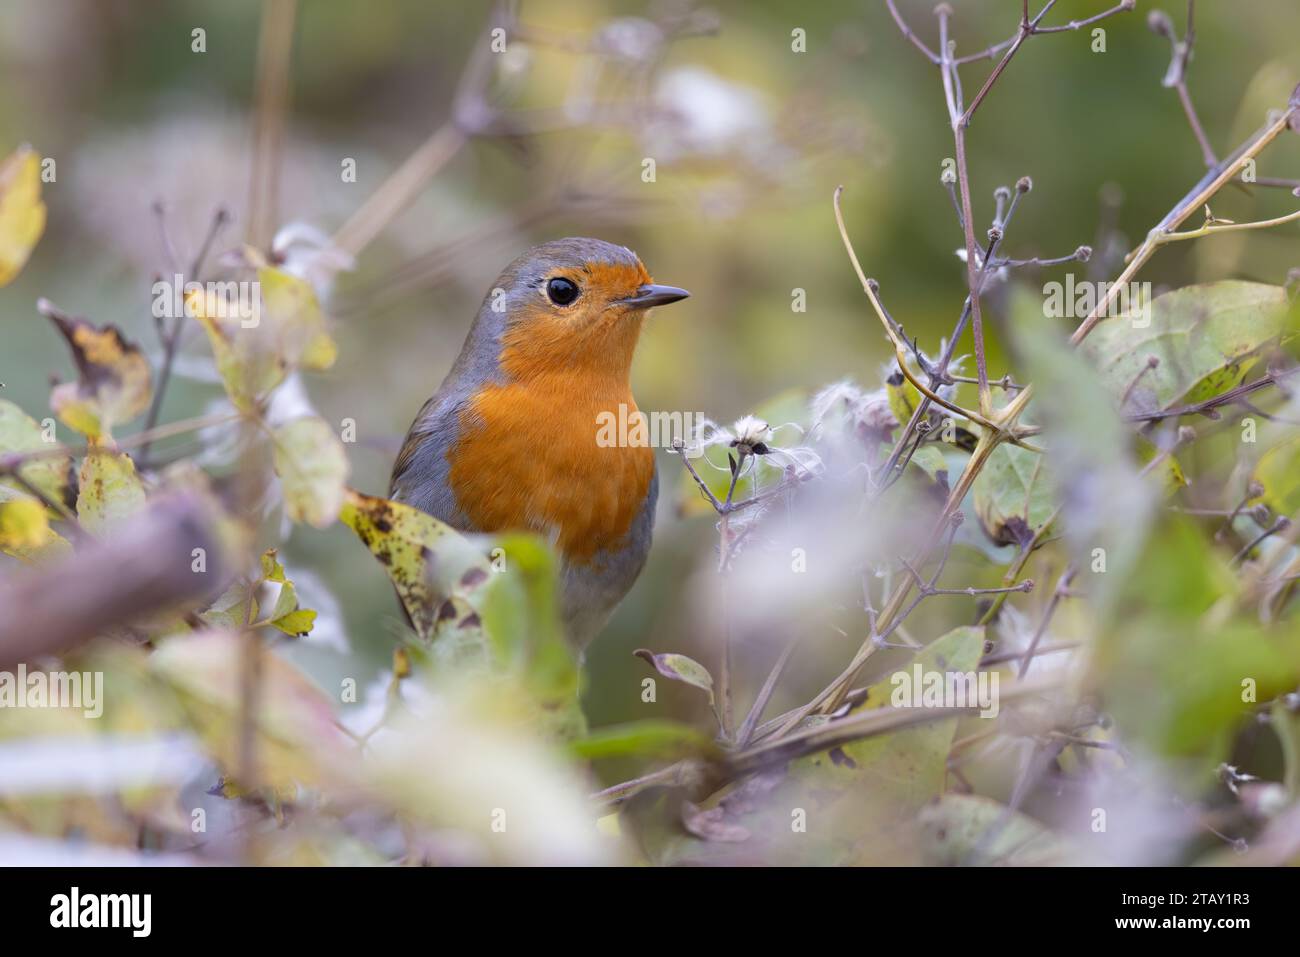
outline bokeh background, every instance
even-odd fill
[[[642,409],[699,412],[727,423],[788,388],[810,392],[844,377],[875,387],[888,353],[846,259],[832,218],[831,191],[845,185],[845,213],[867,273],[880,280],[887,305],[932,352],[953,321],[965,290],[960,231],[938,176],[952,146],[938,74],[901,36],[881,3],[718,2],[703,10],[676,3],[527,0],[519,12],[540,42],[516,42],[495,66],[494,89],[510,107],[579,109],[589,95],[614,104],[605,120],[534,135],[491,136],[471,141],[335,283],[329,301],[342,358],[331,372],[306,379],[302,396],[330,421],[356,420],[352,485],[382,495],[392,457],[415,411],[442,379],[498,270],[531,244],[564,235],[593,235],[637,249],[657,279],[690,288],[693,298],[656,314],[646,328],[633,376]],[[0,6],[0,144],[30,143],[57,162],[57,180],[44,186],[51,221],[28,269],[0,298],[0,374],[5,396],[37,414],[47,406],[50,377],[73,375],[66,347],[34,309],[39,295],[97,322],[115,322],[156,356],[150,284],[169,269],[155,202],[181,259],[188,260],[218,205],[234,215],[217,248],[244,240],[260,6],[250,0],[147,2],[143,0],[12,0]],[[980,230],[992,214],[992,190],[1028,174],[1035,181],[1002,248],[1016,258],[1063,255],[1095,238],[1110,216],[1121,235],[1139,239],[1203,172],[1201,158],[1173,91],[1161,87],[1170,45],[1146,27],[1150,3],[1104,22],[1105,52],[1094,52],[1088,31],[1031,40],[979,113],[968,140]],[[277,223],[307,223],[331,235],[447,116],[471,48],[488,41],[489,4],[446,0],[305,1],[298,10]],[[691,578],[710,571],[717,539],[708,516],[680,514],[679,461],[661,452],[664,490],[648,570],[587,658],[587,712],[593,726],[645,717],[638,646],[711,658],[710,637],[686,605]],[[1190,86],[1210,138],[1221,156],[1285,102],[1300,75],[1299,12],[1292,0],[1201,3]],[[323,682],[372,677],[386,664],[400,613],[386,578],[346,528],[294,528],[286,553],[305,604],[323,612],[316,635],[293,653]],[[1161,285],[1232,276],[1276,283],[1297,263],[1292,229],[1188,243],[1161,253],[1143,276]],[[953,34],[960,54],[981,49],[1014,31],[1019,2],[957,0]],[[592,44],[634,53],[647,36],[645,19],[689,21],[692,34],[662,45],[632,83],[608,83]],[[163,411],[163,422],[199,414],[222,392],[199,359],[207,347],[195,333]],[[1259,219],[1288,210],[1289,196],[1226,191],[1216,215]],[[656,713],[708,720],[694,690],[661,681]],[[1269,151],[1259,174],[1294,177],[1300,169],[1300,143],[1292,136]],[[933,46],[937,40],[931,0],[899,0],[906,18]],[[784,709],[824,683],[825,675],[796,673],[774,703]],[[1061,0],[1047,23],[1098,13],[1096,0]],[[968,98],[992,63],[965,69]],[[206,30],[206,53],[191,51],[193,29]],[[806,290],[807,311],[791,311],[793,289]],[[656,159],[656,182],[642,181],[644,158]],[[806,52],[792,51],[793,29],[806,30]],[[344,159],[356,160],[356,183],[340,177]],[[1063,275],[1060,269],[1024,277],[1034,285]],[[161,448],[179,455],[195,451],[180,440]],[[1093,270],[1115,263],[1099,248]],[[991,371],[1004,371],[995,342]],[[1181,4],[1165,5],[1181,25]]]

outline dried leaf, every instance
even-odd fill
[[[337,357],[337,347],[327,330],[324,316],[314,291],[307,281],[276,268],[264,267],[257,271],[262,299],[262,318],[282,342],[281,353],[287,362],[294,367],[314,371],[326,370],[332,367]]]
[[[113,425],[129,421],[147,410],[152,396],[151,374],[149,364],[139,347],[127,340],[116,326],[109,324],[98,328],[84,319],[64,316],[43,299],[37,308],[50,318],[69,344],[78,370],[78,380],[56,386],[51,395],[51,407],[64,423],[91,438],[98,438],[109,433]]]

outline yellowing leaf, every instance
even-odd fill
[[[280,583],[280,591],[275,605],[270,617],[271,624],[279,630],[291,636],[298,637],[310,633],[317,615],[316,611],[301,608],[298,601],[294,584],[290,581],[285,580]]]
[[[62,421],[91,438],[98,438],[108,433],[112,426],[133,419],[148,408],[152,395],[151,371],[148,362],[138,346],[128,341],[117,327],[111,324],[97,327],[84,319],[64,316],[43,299],[37,308],[50,318],[70,345],[78,371],[78,381],[57,385],[51,394],[51,406]]]
[[[891,375],[885,381],[885,388],[890,410],[898,422],[907,424],[922,398],[920,392],[902,373],[895,368]]]
[[[266,550],[260,558],[260,562],[263,580],[280,583],[287,582],[284,565],[279,561],[275,547]]]
[[[307,281],[275,268],[265,267],[258,270],[258,281],[261,289],[263,317],[284,345],[282,352],[288,362],[299,368],[316,371],[331,368],[337,358],[337,347],[326,328],[325,319],[314,291]]]
[[[293,521],[309,523],[318,527],[329,525],[336,519],[342,502],[349,465],[342,443],[331,427],[319,417],[302,417],[277,428],[273,432],[275,469],[282,481],[286,512]]]
[[[192,288],[185,296],[186,312],[199,320],[208,334],[219,371],[232,402],[243,411],[254,408],[295,369],[322,370],[332,367],[338,350],[328,332],[325,317],[310,283],[274,267],[259,265],[256,282],[243,281],[211,284],[205,289]]]
[[[124,518],[140,510],[145,505],[145,491],[137,475],[133,461],[124,453],[116,453],[103,449],[91,450],[83,462],[80,473],[80,487],[77,502],[77,513],[81,525],[92,534],[102,534]]]
[[[46,220],[46,208],[41,198],[40,158],[34,150],[25,145],[20,147],[0,165],[0,287],[9,284],[22,269],[43,232]]]
[[[317,615],[317,611],[306,609],[298,609],[272,620],[272,625],[285,634],[295,637],[299,637],[309,634],[313,627]]]
[[[0,399],[0,459],[9,454],[34,453],[47,453],[56,448],[52,419],[48,422],[49,428],[45,429],[13,403]],[[21,466],[21,476],[46,496],[56,501],[69,502],[71,456],[61,454],[41,454],[33,457]],[[12,486],[12,482],[0,478],[0,484]]]
[[[1174,455],[1170,454],[1164,456],[1152,469],[1152,481],[1158,482],[1161,489],[1167,497],[1174,495],[1189,483],[1180,464]],[[1145,466],[1161,454],[1159,448],[1147,439],[1139,437],[1137,449],[1137,460]]]
[[[50,515],[45,505],[35,498],[0,485],[0,551],[28,563],[36,563],[46,559],[64,557],[71,551],[71,545],[49,526]]]
[[[215,290],[201,291],[195,288],[185,296],[185,312],[198,320],[207,333],[218,371],[231,401],[240,411],[252,411],[288,375],[289,365],[264,335],[256,334],[257,326],[245,328],[243,322],[253,322],[253,317],[239,317],[235,306]],[[256,324],[261,325],[259,316]]]
[[[46,543],[51,533],[45,506],[33,497],[15,497],[6,501],[0,500],[0,550],[12,555],[23,553],[40,547]]]

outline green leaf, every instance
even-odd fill
[[[1146,413],[1213,398],[1240,382],[1266,346],[1278,340],[1285,328],[1287,302],[1284,287],[1235,280],[1188,286],[1157,297],[1150,303],[1150,325],[1136,328],[1133,318],[1113,317],[1098,324],[1080,348],[1080,353],[1097,367],[1110,395],[1117,401],[1128,394],[1125,411]],[[1146,368],[1153,357],[1159,363],[1153,368]]]
[[[1277,515],[1294,516],[1300,509],[1300,436],[1293,436],[1273,446],[1262,455],[1254,470],[1254,479],[1262,485],[1264,492],[1260,499]]]
[[[205,292],[195,289],[185,296],[184,305],[187,315],[193,316],[203,327],[208,336],[217,369],[232,404],[242,412],[255,412],[263,400],[284,381],[290,371],[288,363],[264,334],[258,334],[255,328],[244,328],[242,323],[254,320],[233,315],[233,307],[213,291]]]
[[[295,637],[301,637],[310,633],[314,625],[317,615],[316,610],[304,609],[298,609],[273,619],[271,624],[285,634]]]
[[[976,513],[986,533],[996,545],[1026,544],[1040,528],[1051,519],[1056,507],[1053,484],[1047,474],[1044,456],[1018,446],[1003,444],[996,448],[975,480],[973,494]]]
[[[33,419],[14,403],[0,399],[0,458],[7,454],[43,453],[30,459],[21,466],[21,476],[45,496],[56,501],[68,503],[72,460],[67,454],[45,454],[56,448],[53,438],[53,420],[49,420],[51,431],[47,432]],[[0,478],[0,484],[17,488],[12,479]]]
[[[1063,333],[1043,321],[1042,301],[1024,290],[1017,290],[1012,303],[1014,345],[1023,358],[1027,380],[1043,384],[1030,409],[1041,418],[1043,433],[1034,440],[1044,446],[1055,498],[1062,505],[1061,524],[1074,564],[1080,571],[1074,585],[1089,596],[1088,608],[1098,615],[1102,628],[1128,572],[1140,559],[1143,541],[1155,510],[1156,486],[1141,477],[1132,450],[1134,432],[1119,418],[1113,401],[1097,381],[1097,373],[1066,341]],[[1100,556],[1104,556],[1104,573],[1095,570]]]
[[[320,370],[332,367],[338,351],[329,334],[320,305],[308,281],[266,265],[258,269],[253,301],[248,299],[240,286],[240,301],[224,297],[218,289],[193,290],[185,296],[185,311],[199,321],[207,332],[218,370],[232,403],[243,412],[255,409],[294,369]]]
[[[551,553],[538,536],[519,534],[500,539],[495,546],[492,577],[480,592],[469,597],[469,602],[479,609],[483,625],[499,667],[508,673],[518,674],[538,701],[548,708],[577,707],[579,677],[576,659],[566,639],[560,619],[557,595],[558,578]]]
[[[284,566],[278,559],[277,548],[268,548],[260,558],[261,573],[263,581],[282,583],[288,581]]]
[[[821,754],[809,760],[832,780],[862,782],[854,786],[868,786],[878,795],[888,798],[899,807],[917,808],[940,793],[945,778],[947,757],[959,719],[955,717],[884,735],[868,738],[845,745],[839,751],[844,757],[837,761]],[[982,627],[963,626],[949,632],[925,647],[909,665],[886,675],[869,689],[865,700],[868,708],[892,707],[897,675],[911,676],[915,667],[919,665],[923,673],[977,673],[986,635]]]
[[[898,370],[895,363],[891,368],[891,375],[885,379],[885,388],[890,408],[895,418],[900,424],[905,425],[910,419],[923,398],[916,386]]]
[[[1174,455],[1170,454],[1163,456],[1150,474],[1153,482],[1157,482],[1167,498],[1175,495],[1178,491],[1190,484],[1180,464]],[[1136,455],[1137,461],[1145,467],[1160,454],[1160,449],[1153,443],[1144,437],[1139,437],[1137,441]]]
[[[282,480],[286,513],[294,522],[307,522],[319,528],[335,522],[344,497],[345,482],[349,471],[349,464],[342,443],[329,424],[319,417],[309,416],[293,420],[275,429],[273,433],[275,470]]]
[[[1140,561],[1126,572],[1113,622],[1099,633],[1089,662],[1088,687],[1095,690],[1125,740],[1151,753],[1175,758],[1193,782],[1227,758],[1230,734],[1254,711],[1255,703],[1292,689],[1300,679],[1300,634],[1286,621],[1269,628],[1253,618],[1229,617],[1240,585],[1224,557],[1216,552],[1200,527],[1188,519],[1169,514],[1148,539]]]
[[[932,481],[939,482],[942,475],[947,475],[949,471],[949,465],[940,447],[933,444],[926,444],[917,449],[910,458],[909,464],[921,469]]]
[[[713,680],[708,670],[701,664],[685,655],[673,653],[656,654],[646,649],[638,649],[633,653],[646,661],[663,676],[694,686],[706,692],[710,704],[714,704]]]
[[[933,866],[1059,866],[1079,863],[1079,851],[1039,822],[986,797],[962,794],[947,794],[920,812],[924,862]]]
[[[239,631],[258,619],[259,607],[256,598],[256,582],[252,585],[242,581],[235,581],[199,617],[205,622],[215,627]]]
[[[93,534],[102,535],[124,519],[140,511],[145,506],[145,490],[136,473],[134,462],[127,454],[111,452],[102,448],[91,448],[83,461],[80,472],[79,491],[76,508],[81,526]]]

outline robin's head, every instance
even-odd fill
[[[495,331],[501,368],[516,379],[563,370],[583,370],[626,378],[644,314],[650,308],[684,299],[690,294],[677,287],[655,284],[637,255],[625,247],[589,238],[568,238],[536,246],[507,266],[484,301],[479,318]]]

